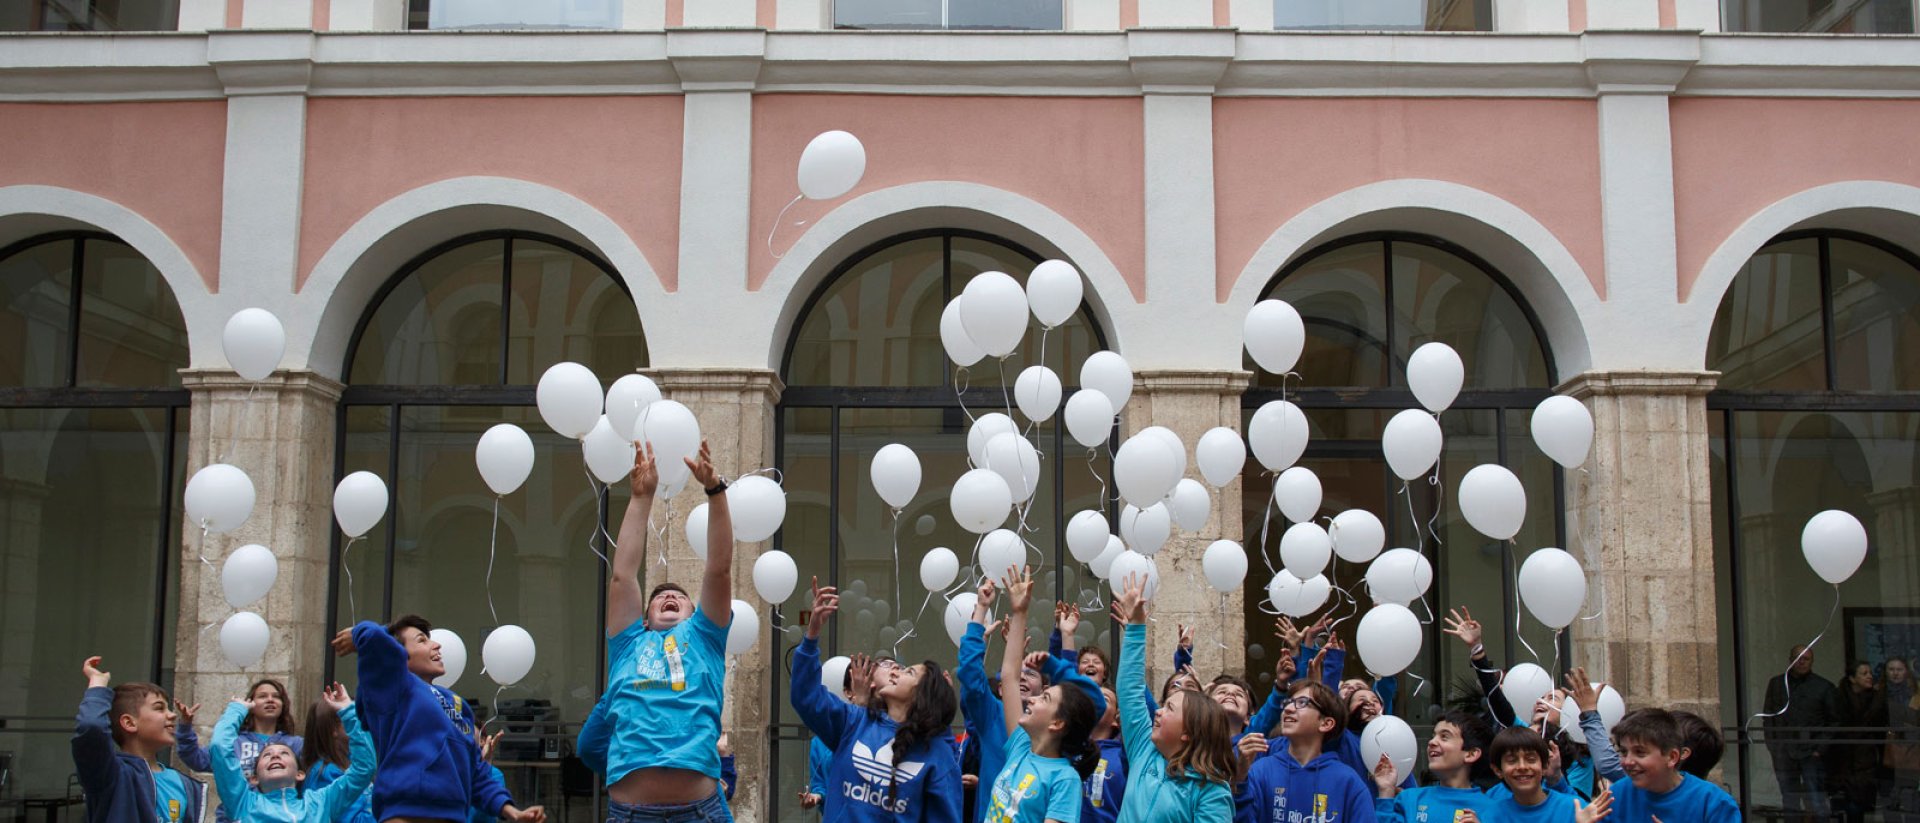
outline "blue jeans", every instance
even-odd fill
[[[1775,772],[1782,794],[1782,806],[1789,811],[1805,811],[1823,819],[1831,813],[1825,792],[1826,772],[1824,760],[1818,757],[1809,757],[1801,760],[1775,761]]]
[[[631,805],[609,800],[608,823],[732,823],[730,809],[722,793],[717,789],[710,798],[689,804],[657,804]]]

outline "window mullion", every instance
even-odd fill
[[[65,385],[70,388],[77,386],[81,335],[84,258],[85,238],[74,238],[70,262],[70,293],[68,337],[67,341],[69,357]]]

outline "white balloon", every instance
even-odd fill
[[[1586,599],[1586,578],[1578,561],[1570,554],[1558,548],[1543,548],[1530,554],[1522,564],[1517,577],[1520,595],[1528,610],[1546,626],[1556,629],[1566,628],[1578,615]]]
[[[1249,423],[1248,438],[1253,454],[1269,471],[1283,471],[1293,465],[1305,450],[1310,434],[1305,414],[1294,404],[1284,400],[1275,400],[1267,403],[1257,410]]]
[[[1358,651],[1368,671],[1379,677],[1394,675],[1404,671],[1418,655],[1422,645],[1420,623],[1416,616],[1404,606],[1390,603],[1375,604],[1362,618],[1356,633]]]
[[[277,560],[270,550],[258,544],[249,544],[236,549],[223,562],[221,580],[223,593],[230,606],[237,609],[247,606],[266,596],[277,577]]]
[[[840,197],[853,189],[862,178],[867,162],[863,144],[857,137],[843,130],[833,130],[819,134],[810,141],[801,154],[797,171],[798,185],[803,195],[812,200],[828,200]]]
[[[1396,414],[1383,429],[1382,444],[1384,455],[1394,475],[1409,481],[1427,474],[1439,459],[1442,447],[1442,433],[1437,420],[1429,413],[1416,409],[1407,409]]]
[[[189,524],[199,525],[210,533],[221,534],[234,530],[244,524],[250,516],[257,498],[252,481],[244,471],[230,464],[216,463],[200,468],[188,481],[182,498]]]
[[[769,539],[779,530],[786,514],[787,504],[784,490],[778,483],[767,477],[759,475],[748,475],[736,479],[725,491],[735,540],[742,542],[757,542]]]
[[[848,656],[840,655],[827,659],[822,666],[822,685],[831,693],[843,700],[847,699],[844,687],[847,682],[847,673],[852,661]]]
[[[468,654],[464,641],[453,631],[436,627],[429,632],[430,638],[440,645],[441,661],[445,672],[433,680],[433,684],[446,688],[452,688],[463,675],[467,664]]]
[[[1027,299],[1034,317],[1044,328],[1051,329],[1064,323],[1078,310],[1083,298],[1083,284],[1079,272],[1069,263],[1059,260],[1047,260],[1039,264],[1029,275],[1026,286]]]
[[[1063,416],[1069,433],[1078,444],[1090,449],[1103,445],[1111,436],[1115,409],[1109,398],[1102,392],[1090,389],[1081,389],[1073,394],[1066,404]]]
[[[1381,554],[1370,563],[1366,575],[1367,584],[1375,602],[1406,605],[1421,598],[1432,584],[1433,567],[1424,555],[1414,549],[1396,548]]]
[[[1120,355],[1111,351],[1099,351],[1089,356],[1082,364],[1080,372],[1080,386],[1101,392],[1109,399],[1116,414],[1122,409],[1130,398],[1133,386],[1133,373],[1127,361]]]
[[[943,614],[944,627],[953,643],[958,646],[964,637],[967,626],[971,621],[978,598],[974,592],[963,592],[949,600]],[[992,619],[990,612],[986,620],[989,625]]]
[[[1064,531],[1069,550],[1076,561],[1088,564],[1105,549],[1112,532],[1103,512],[1095,510],[1083,510],[1072,517]]]
[[[333,508],[337,523],[348,538],[356,538],[365,535],[386,513],[389,502],[389,493],[385,484],[378,475],[368,471],[356,471],[343,478],[336,488],[333,499]]]
[[[1008,415],[998,412],[992,412],[981,415],[974,420],[967,433],[967,449],[972,464],[977,468],[986,466],[988,444],[1000,434],[1018,434],[1018,427]]]
[[[1017,348],[1025,334],[1029,317],[1024,290],[1012,277],[1002,272],[983,272],[969,281],[963,291],[964,298],[960,311],[960,317],[969,338],[989,356],[1003,358]]]
[[[756,560],[751,573],[756,591],[764,601],[777,605],[790,598],[797,584],[797,566],[792,557],[783,551],[773,550],[762,553]]]
[[[1158,437],[1136,434],[1121,445],[1114,459],[1113,468],[1116,486],[1123,498],[1132,505],[1144,507],[1157,504],[1171,492],[1179,478],[1174,457]]]
[[[1383,522],[1371,512],[1360,509],[1350,509],[1335,516],[1329,533],[1334,543],[1334,550],[1342,559],[1356,563],[1364,563],[1372,560],[1379,555],[1384,546],[1386,534]]]
[[[1412,771],[1417,746],[1414,732],[1402,718],[1388,714],[1383,714],[1368,722],[1360,732],[1362,762],[1377,764],[1383,755],[1387,757],[1394,770],[1393,783],[1401,784]]]
[[[971,533],[984,534],[998,527],[1007,517],[1012,505],[1012,493],[1004,479],[989,469],[977,468],[967,472],[954,483],[949,496],[950,508],[956,523]]]
[[[1604,729],[1610,732],[1613,727],[1619,723],[1626,713],[1626,707],[1622,695],[1610,685],[1604,686],[1596,683],[1592,685],[1599,691],[1597,708]],[[1563,730],[1577,743],[1586,744],[1587,738],[1577,722],[1563,723]],[[1580,715],[1577,703],[1571,696],[1564,699],[1561,709],[1563,718],[1576,718]]]
[[[909,447],[902,444],[894,443],[882,447],[874,456],[870,468],[871,479],[880,497],[891,508],[897,510],[904,509],[917,493],[922,477],[922,467],[916,453]]]
[[[525,431],[515,424],[496,424],[481,436],[476,447],[476,463],[485,483],[496,495],[505,495],[516,491],[527,479],[532,469],[535,453],[532,441]]]
[[[1315,523],[1304,522],[1291,525],[1283,535],[1280,544],[1280,553],[1285,569],[1303,580],[1320,574],[1325,570],[1332,556],[1332,542],[1325,530]]]
[[[1438,413],[1448,408],[1459,393],[1464,381],[1464,366],[1458,353],[1445,343],[1429,342],[1419,347],[1409,356],[1406,367],[1408,385],[1419,402],[1431,412]]]
[[[1152,557],[1146,557],[1146,568],[1147,582],[1143,594],[1146,599],[1150,601],[1156,598],[1161,579],[1156,560]]]
[[[1200,471],[1207,484],[1216,488],[1223,487],[1237,478],[1244,466],[1246,455],[1246,445],[1237,432],[1227,427],[1216,427],[1204,433],[1196,445],[1195,456]]]
[[[1323,497],[1322,485],[1316,474],[1306,467],[1295,466],[1284,471],[1274,480],[1274,494],[1281,512],[1290,522],[1301,523],[1311,521],[1320,509]]]
[[[674,480],[684,485],[690,473],[683,460],[697,457],[702,440],[698,420],[690,409],[677,401],[663,399],[647,405],[636,423],[637,440],[651,444],[655,457],[663,487]]]
[[[517,625],[507,624],[494,629],[483,642],[482,658],[486,674],[502,687],[511,686],[523,679],[533,666],[536,656],[536,646],[533,638],[525,629]]]
[[[1803,529],[1802,538],[1803,554],[1814,571],[1827,582],[1837,585],[1850,578],[1863,562],[1868,546],[1868,535],[1859,520],[1847,512],[1838,510],[1825,510],[1810,519]]]
[[[1577,468],[1587,461],[1594,434],[1594,422],[1590,412],[1583,403],[1570,397],[1558,395],[1548,398],[1537,405],[1529,422],[1533,439],[1542,452],[1562,466],[1570,469]]]
[[[1119,537],[1109,534],[1105,548],[1088,565],[1098,579],[1108,579],[1114,561],[1118,559],[1126,550],[1124,543]]]
[[[541,417],[555,432],[572,439],[580,439],[593,427],[603,412],[604,397],[597,377],[586,366],[572,362],[559,362],[548,368],[541,377],[536,388],[536,402]]]
[[[1269,582],[1267,591],[1269,601],[1277,611],[1291,617],[1303,617],[1323,607],[1331,592],[1331,584],[1324,575],[1317,575],[1304,582],[1286,570],[1281,568]]]
[[[235,313],[225,325],[222,336],[223,350],[229,363],[243,379],[257,382],[271,375],[281,362],[285,350],[286,336],[282,323],[273,313],[261,308],[248,308]]]
[[[1243,324],[1243,337],[1246,349],[1261,369],[1274,374],[1284,374],[1293,370],[1304,347],[1305,336],[1302,318],[1290,304],[1275,298],[1258,302],[1248,313]]]
[[[1018,376],[1014,388],[1014,400],[1016,405],[1027,418],[1036,422],[1048,420],[1059,410],[1062,397],[1062,386],[1059,378],[1050,368],[1036,365],[1025,368]]]
[[[709,504],[702,502],[689,512],[685,525],[685,533],[689,546],[696,556],[704,562],[708,553],[708,522]]]
[[[1133,576],[1145,585],[1143,595],[1150,601],[1152,585],[1149,583],[1151,563],[1150,558],[1137,552],[1129,550],[1123,552],[1114,559],[1109,569],[1108,580],[1111,590],[1116,597],[1124,594],[1128,577]]]
[[[582,440],[583,455],[590,472],[603,483],[610,484],[625,479],[632,470],[635,460],[636,448],[631,440],[617,432],[607,415],[601,415]]]
[[[959,568],[958,557],[950,550],[943,547],[936,547],[923,556],[920,566],[920,577],[924,588],[931,592],[943,591],[956,580]]]
[[[642,412],[654,402],[663,398],[656,383],[648,376],[637,374],[628,374],[615,381],[607,391],[605,398],[606,415],[615,433],[632,443],[642,439],[636,425]]]
[[[761,623],[756,610],[747,601],[735,599],[732,605],[732,611],[724,653],[728,655],[738,655],[750,650],[755,644],[760,634]]]
[[[989,441],[986,451],[985,467],[992,470],[1006,481],[1014,502],[1024,502],[1031,499],[1037,489],[1040,477],[1040,454],[1027,439],[1015,433],[1008,432],[996,435]]]
[[[1198,531],[1206,525],[1211,513],[1211,497],[1204,484],[1190,478],[1182,478],[1176,485],[1174,490],[1168,501],[1174,521],[1181,529],[1188,531]]]
[[[266,621],[255,612],[241,611],[229,616],[222,626],[220,634],[221,649],[228,662],[235,667],[243,669],[252,667],[260,662],[270,641],[271,631]]]
[[[1008,571],[1026,565],[1026,548],[1020,537],[1011,530],[997,529],[985,534],[978,547],[978,561],[982,573],[992,579],[1004,590],[1008,584]]]
[[[1544,668],[1532,663],[1521,663],[1506,671],[1501,680],[1499,688],[1513,708],[1516,713],[1523,717],[1530,717],[1534,705],[1554,689],[1554,679]]]
[[[1519,479],[1509,470],[1497,464],[1482,464],[1468,471],[1458,484],[1459,507],[1469,525],[1489,537],[1499,540],[1508,540],[1515,536],[1523,524],[1526,507],[1525,490]]]
[[[1145,556],[1152,556],[1164,545],[1171,534],[1171,517],[1164,504],[1155,504],[1144,509],[1129,505],[1124,508],[1119,519],[1120,537],[1131,549]]]
[[[1175,459],[1176,470],[1175,474],[1176,478],[1185,476],[1188,463],[1185,444],[1174,431],[1165,426],[1156,425],[1143,428],[1138,434],[1155,438],[1165,446]]]
[[[1209,585],[1216,590],[1225,593],[1238,589],[1244,581],[1248,566],[1248,562],[1245,550],[1239,543],[1229,540],[1218,540],[1209,545],[1202,557],[1203,571]]]
[[[961,317],[961,307],[965,293],[954,297],[943,310],[939,327],[942,344],[947,356],[958,366],[971,366],[986,356],[984,351],[968,336]]]

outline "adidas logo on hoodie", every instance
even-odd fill
[[[905,799],[898,799],[889,795],[886,790],[890,785],[897,786],[907,783],[918,777],[926,765],[922,762],[904,761],[896,769],[893,765],[893,745],[891,741],[876,750],[870,749],[865,743],[856,741],[852,747],[851,761],[855,770],[864,780],[866,784],[856,784],[850,781],[843,781],[843,796],[851,801],[869,804],[895,814],[904,813],[909,802]]]

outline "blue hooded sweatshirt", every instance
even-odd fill
[[[338,717],[349,739],[352,766],[342,778],[324,787],[302,793],[297,786],[290,785],[272,792],[256,791],[241,768],[241,760],[233,745],[249,709],[245,703],[233,702],[225,711],[216,726],[210,742],[215,785],[231,819],[245,823],[334,823],[358,800],[372,782],[376,760],[371,738],[360,725],[356,707],[351,705],[339,712]]]
[[[961,819],[961,774],[950,735],[944,733],[919,743],[895,764],[894,744],[898,726],[889,715],[849,704],[827,691],[821,681],[821,664],[816,640],[804,639],[792,657],[790,697],[797,714],[814,734],[828,741],[835,752],[827,775],[825,819],[842,823],[868,823],[918,821],[929,823],[958,823]]]
[[[84,797],[87,823],[157,823],[155,779],[150,763],[139,756],[119,751],[112,737],[110,716],[114,690],[109,687],[91,687],[85,691],[76,716],[76,730],[71,742],[72,755]],[[199,823],[206,805],[206,786],[183,772],[176,772],[188,790],[188,802],[179,820]]]
[[[1279,755],[1258,758],[1250,768],[1246,782],[1236,787],[1234,799],[1236,823],[1297,823],[1304,818],[1328,823],[1373,823],[1376,819],[1373,795],[1348,766],[1332,753],[1324,752],[1305,765],[1300,763],[1284,749],[1285,741],[1281,740],[1274,745],[1282,747]]]
[[[359,705],[360,720],[371,734],[378,759],[372,806],[376,818],[413,817],[445,820],[466,820],[471,806],[497,815],[512,799],[492,768],[483,760],[473,736],[474,719],[470,707],[454,693],[418,677],[408,669],[406,649],[379,624],[364,620],[353,628],[352,637],[358,651]]]
[[[975,790],[973,823],[982,823],[990,803],[993,782],[1004,766],[1007,738],[1002,702],[994,691],[984,668],[985,648],[984,625],[970,621],[960,644],[955,675],[960,688],[961,705],[969,734],[978,739],[980,761],[979,780]],[[1096,717],[1106,711],[1106,700],[1098,685],[1077,671],[1072,661],[1049,654],[1042,674],[1050,682],[1075,686],[1088,694],[1095,706]]]
[[[1098,759],[1093,773],[1084,781],[1081,823],[1115,823],[1125,795],[1127,781],[1127,763],[1123,743],[1118,737],[1095,741]]]
[[[345,770],[330,762],[322,760],[315,763],[308,772],[305,784],[308,791],[324,788],[334,783],[346,774]],[[370,784],[356,800],[349,804],[345,811],[336,819],[336,823],[379,823],[372,817],[371,804],[372,793]]]

